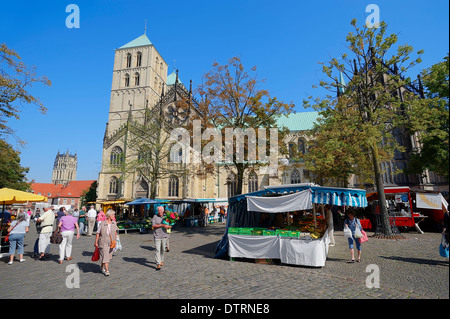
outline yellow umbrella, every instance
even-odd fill
[[[8,204],[18,203],[33,202],[39,202],[46,201],[49,199],[48,198],[44,196],[31,193],[12,189],[7,188],[4,188],[0,189],[0,203],[3,203],[3,205]]]

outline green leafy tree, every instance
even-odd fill
[[[220,131],[223,137],[221,145],[224,154],[233,147],[233,158],[223,162],[230,170],[235,170],[237,181],[236,194],[241,194],[244,177],[244,173],[247,169],[259,166],[262,162],[248,161],[249,145],[256,142],[250,137],[245,137],[231,145],[226,141],[227,130],[235,132],[247,132],[251,129],[255,130],[255,140],[259,128],[264,128],[266,133],[265,140],[269,141],[269,129],[278,128],[278,151],[282,154],[286,152],[283,138],[287,131],[283,128],[277,127],[276,120],[281,116],[290,114],[295,106],[291,103],[285,103],[270,95],[268,91],[260,88],[263,81],[257,78],[256,67],[245,68],[239,57],[232,57],[225,66],[218,63],[213,63],[213,69],[204,75],[202,83],[197,90],[199,97],[198,108],[201,114],[202,126],[206,128],[211,128]],[[243,158],[239,158],[236,145],[243,142]],[[258,155],[259,160],[268,153]],[[269,149],[266,144],[265,150]]]
[[[327,79],[320,82],[320,86],[330,91],[334,95],[328,95],[324,98],[310,98],[313,107],[326,116],[339,116],[339,123],[330,128],[343,130],[338,134],[349,134],[352,145],[347,142],[327,144],[330,153],[335,153],[337,149],[341,149],[349,159],[349,163],[342,168],[365,168],[369,163],[372,167],[371,175],[378,192],[381,216],[381,233],[376,235],[389,238],[393,235],[387,210],[382,175],[381,163],[388,159],[392,159],[395,150],[404,151],[394,139],[394,131],[402,128],[408,120],[404,111],[423,101],[416,95],[408,92],[403,89],[412,82],[406,75],[409,70],[421,62],[422,51],[418,51],[416,59],[412,57],[413,49],[410,45],[399,45],[394,49],[398,39],[396,34],[387,35],[387,26],[383,21],[378,28],[358,27],[356,19],[351,21],[354,31],[349,33],[346,38],[348,52],[342,54],[340,59],[334,58],[329,63],[322,63],[323,72]],[[338,76],[341,72],[348,82],[344,88]],[[364,152],[368,156],[361,156],[357,161],[353,156],[358,152]],[[305,107],[311,107],[310,101],[305,101]],[[335,94],[338,89],[340,93],[339,99]],[[363,158],[370,161],[360,162]],[[342,163],[336,162],[337,166]]]
[[[0,139],[0,189],[5,187],[25,191],[29,190],[30,188],[29,184],[26,179],[26,175],[30,169],[21,166],[20,161],[20,153],[12,148],[11,145]]]
[[[409,126],[411,134],[416,133],[421,147],[413,150],[407,172],[410,173],[422,174],[426,170],[434,172],[448,180],[449,178],[449,76],[449,55],[447,54],[443,61],[432,66],[422,71],[423,85],[425,89],[426,100],[412,108],[408,110],[411,120]]]

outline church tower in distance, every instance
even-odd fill
[[[54,164],[52,175],[52,184],[67,184],[68,182],[76,180],[77,168],[77,154],[71,155],[68,150],[65,154],[58,151]]]

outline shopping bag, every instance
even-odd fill
[[[98,261],[99,259],[99,249],[100,248],[96,247],[93,255],[91,259],[93,261]]]
[[[363,243],[368,241],[368,237],[365,231],[363,230],[361,230],[361,232],[363,236],[364,237],[359,238],[360,243]]]
[[[439,247],[439,252],[441,257],[444,257],[449,258],[449,244],[446,239],[445,236],[446,235],[443,235],[441,241],[441,243]]]
[[[358,225],[356,225],[355,230],[355,238],[358,239],[363,237],[363,235]]]
[[[117,236],[116,239],[116,245],[113,250],[114,253],[118,251],[116,250],[122,250],[122,246],[121,241],[119,236]]]
[[[347,238],[352,238],[352,232],[348,226],[346,224],[344,227],[344,236]]]

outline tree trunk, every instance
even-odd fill
[[[387,209],[386,204],[386,199],[384,190],[384,186],[382,176],[380,170],[380,164],[378,150],[376,143],[374,140],[371,146],[370,146],[372,154],[372,160],[374,168],[375,178],[375,182],[378,194],[381,218],[383,234],[385,236],[392,236],[392,232]]]

